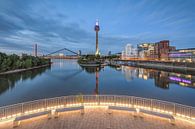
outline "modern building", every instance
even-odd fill
[[[171,61],[180,62],[195,62],[195,48],[188,48],[186,49],[181,49],[173,50],[169,52],[169,58]]]
[[[110,50],[108,53],[108,56],[112,56],[110,55],[112,54]]]
[[[33,48],[34,48],[33,54],[36,58],[37,56],[37,44],[34,44]]]
[[[154,44],[152,43],[143,43],[138,45],[137,44],[138,53],[138,57],[140,58],[147,59],[152,57],[150,56],[155,54],[153,54],[154,52]]]
[[[138,55],[137,48],[133,48],[135,47],[131,44],[127,44],[125,47],[124,51],[122,51],[122,59],[129,58],[137,58],[137,53]]]
[[[170,46],[169,44],[169,40],[162,40],[162,41],[155,43],[154,48],[154,53],[153,54],[155,55],[152,55],[154,59],[163,60],[169,60],[169,52],[174,50],[177,49],[173,46]]]
[[[160,41],[156,43],[142,43],[138,45],[137,44],[137,48],[134,48],[133,45],[129,44],[127,44],[124,51],[122,51],[122,58],[139,58],[143,60],[169,60],[169,54],[171,51],[175,51],[177,49],[173,46],[170,46],[170,44],[169,40],[163,40],[161,41]]]

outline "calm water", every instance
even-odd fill
[[[38,99],[45,98],[68,95],[89,94],[105,94],[128,95],[137,96],[149,98],[152,98],[169,101],[195,106],[195,101],[193,100],[195,97],[195,75],[187,75],[162,71],[145,69],[126,66],[123,66],[119,68],[106,67],[101,69],[86,69],[82,68],[78,65],[76,60],[53,60],[53,63],[51,67],[44,68],[5,76],[0,76],[0,106]]]

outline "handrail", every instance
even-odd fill
[[[64,96],[51,98],[35,100],[27,102],[10,105],[6,106],[0,107],[0,121],[15,118],[18,116],[26,115],[27,114],[32,114],[36,112],[38,112],[50,110],[55,110],[55,109],[64,107],[80,105],[89,106],[117,106],[132,107],[140,109],[144,109],[167,114],[170,114],[176,117],[180,117],[189,120],[195,121],[195,107],[183,105],[181,104],[158,100],[132,96],[118,95],[73,95],[69,96]]]

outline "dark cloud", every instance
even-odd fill
[[[77,23],[71,23],[63,24],[62,25],[61,20],[65,20],[69,17],[61,13],[57,13],[49,17],[49,12],[45,12],[35,13],[32,9],[28,8],[27,8],[30,3],[25,2],[25,4],[24,5],[23,1],[18,1],[18,3],[14,3],[8,4],[10,6],[9,9],[4,7],[1,11],[0,16],[0,30],[1,36],[6,36],[6,38],[0,39],[0,44],[2,47],[13,48],[20,48],[22,52],[23,50],[21,49],[28,49],[29,51],[29,47],[24,47],[24,45],[28,46],[32,46],[33,43],[36,42],[41,46],[45,47],[45,49],[49,49],[51,52],[53,48],[70,47],[75,46],[75,43],[77,43],[78,49],[81,44],[83,39],[90,37],[90,34],[85,31],[81,29]],[[19,37],[17,38],[19,39],[14,39],[13,36]],[[27,43],[28,42],[30,44],[24,44],[25,42]],[[10,9],[13,8],[15,9]],[[19,43],[22,42],[24,43]]]
[[[13,50],[17,51],[20,53],[24,51],[32,52],[32,44],[37,43],[41,52],[44,53],[50,52],[65,47],[69,48],[75,51],[81,50],[88,52],[95,51],[95,35],[91,21],[96,19],[96,16],[100,16],[105,21],[105,25],[101,28],[99,41],[100,48],[103,53],[106,53],[111,50],[117,52],[122,50],[126,43],[136,44],[141,42],[162,40],[165,38],[175,41],[181,45],[183,41],[190,42],[194,42],[194,37],[188,34],[194,35],[194,23],[192,21],[194,14],[192,10],[193,6],[191,5],[187,11],[184,7],[191,4],[187,3],[180,7],[180,1],[174,10],[181,10],[179,14],[173,12],[175,12],[172,8],[172,4],[167,5],[168,1],[161,4],[157,1],[153,2],[146,0],[142,2],[129,1],[129,2],[108,2],[102,1],[98,2],[97,7],[92,6],[94,2],[86,2],[78,1],[76,2],[59,0],[55,1],[37,0],[0,0],[0,51]],[[187,31],[188,35],[183,36]],[[184,44],[190,46],[191,43]],[[131,8],[128,6],[131,2]],[[120,3],[118,7],[114,7]],[[189,25],[185,23],[189,21]],[[112,33],[116,34],[114,37]],[[173,4],[177,5],[177,2]],[[103,9],[104,7],[107,11]],[[134,12],[136,13],[129,13]]]
[[[79,24],[75,22],[68,22],[69,18],[66,14],[51,9],[47,9],[50,7],[46,7],[47,3],[45,2],[36,4],[37,1],[31,2],[33,1],[23,1],[17,0],[13,2],[7,1],[1,2],[3,6],[0,10],[1,11],[0,16],[0,45],[2,50],[5,50],[5,48],[18,50],[20,52],[27,51],[31,52],[32,47],[34,43],[37,43],[42,52],[45,53],[59,49],[63,47],[67,47],[76,51],[79,50],[90,51],[94,51],[95,38],[94,34],[90,33],[87,31],[81,28]],[[100,43],[100,47],[106,46],[113,42],[118,42],[124,39],[120,39],[108,37],[105,37],[99,40],[103,43]],[[36,6],[39,6],[39,8],[43,8],[44,12],[37,12]],[[107,51],[108,47],[103,49],[103,51]]]

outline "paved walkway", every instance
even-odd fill
[[[34,118],[29,120],[23,121],[22,121],[20,126],[15,129],[195,129],[195,124],[193,125],[184,121],[178,121],[177,119],[175,125],[171,125],[168,121],[168,120],[150,116],[145,116],[141,118],[139,117],[133,117],[133,115],[127,112],[123,111],[114,111],[110,116],[107,112],[107,109],[101,108],[95,108],[91,109],[85,109],[85,114],[81,115],[79,111],[69,112],[60,114],[59,118],[53,119],[55,118],[53,118],[49,120],[45,117]],[[8,123],[6,124],[0,124],[0,129],[12,129],[12,123]]]

